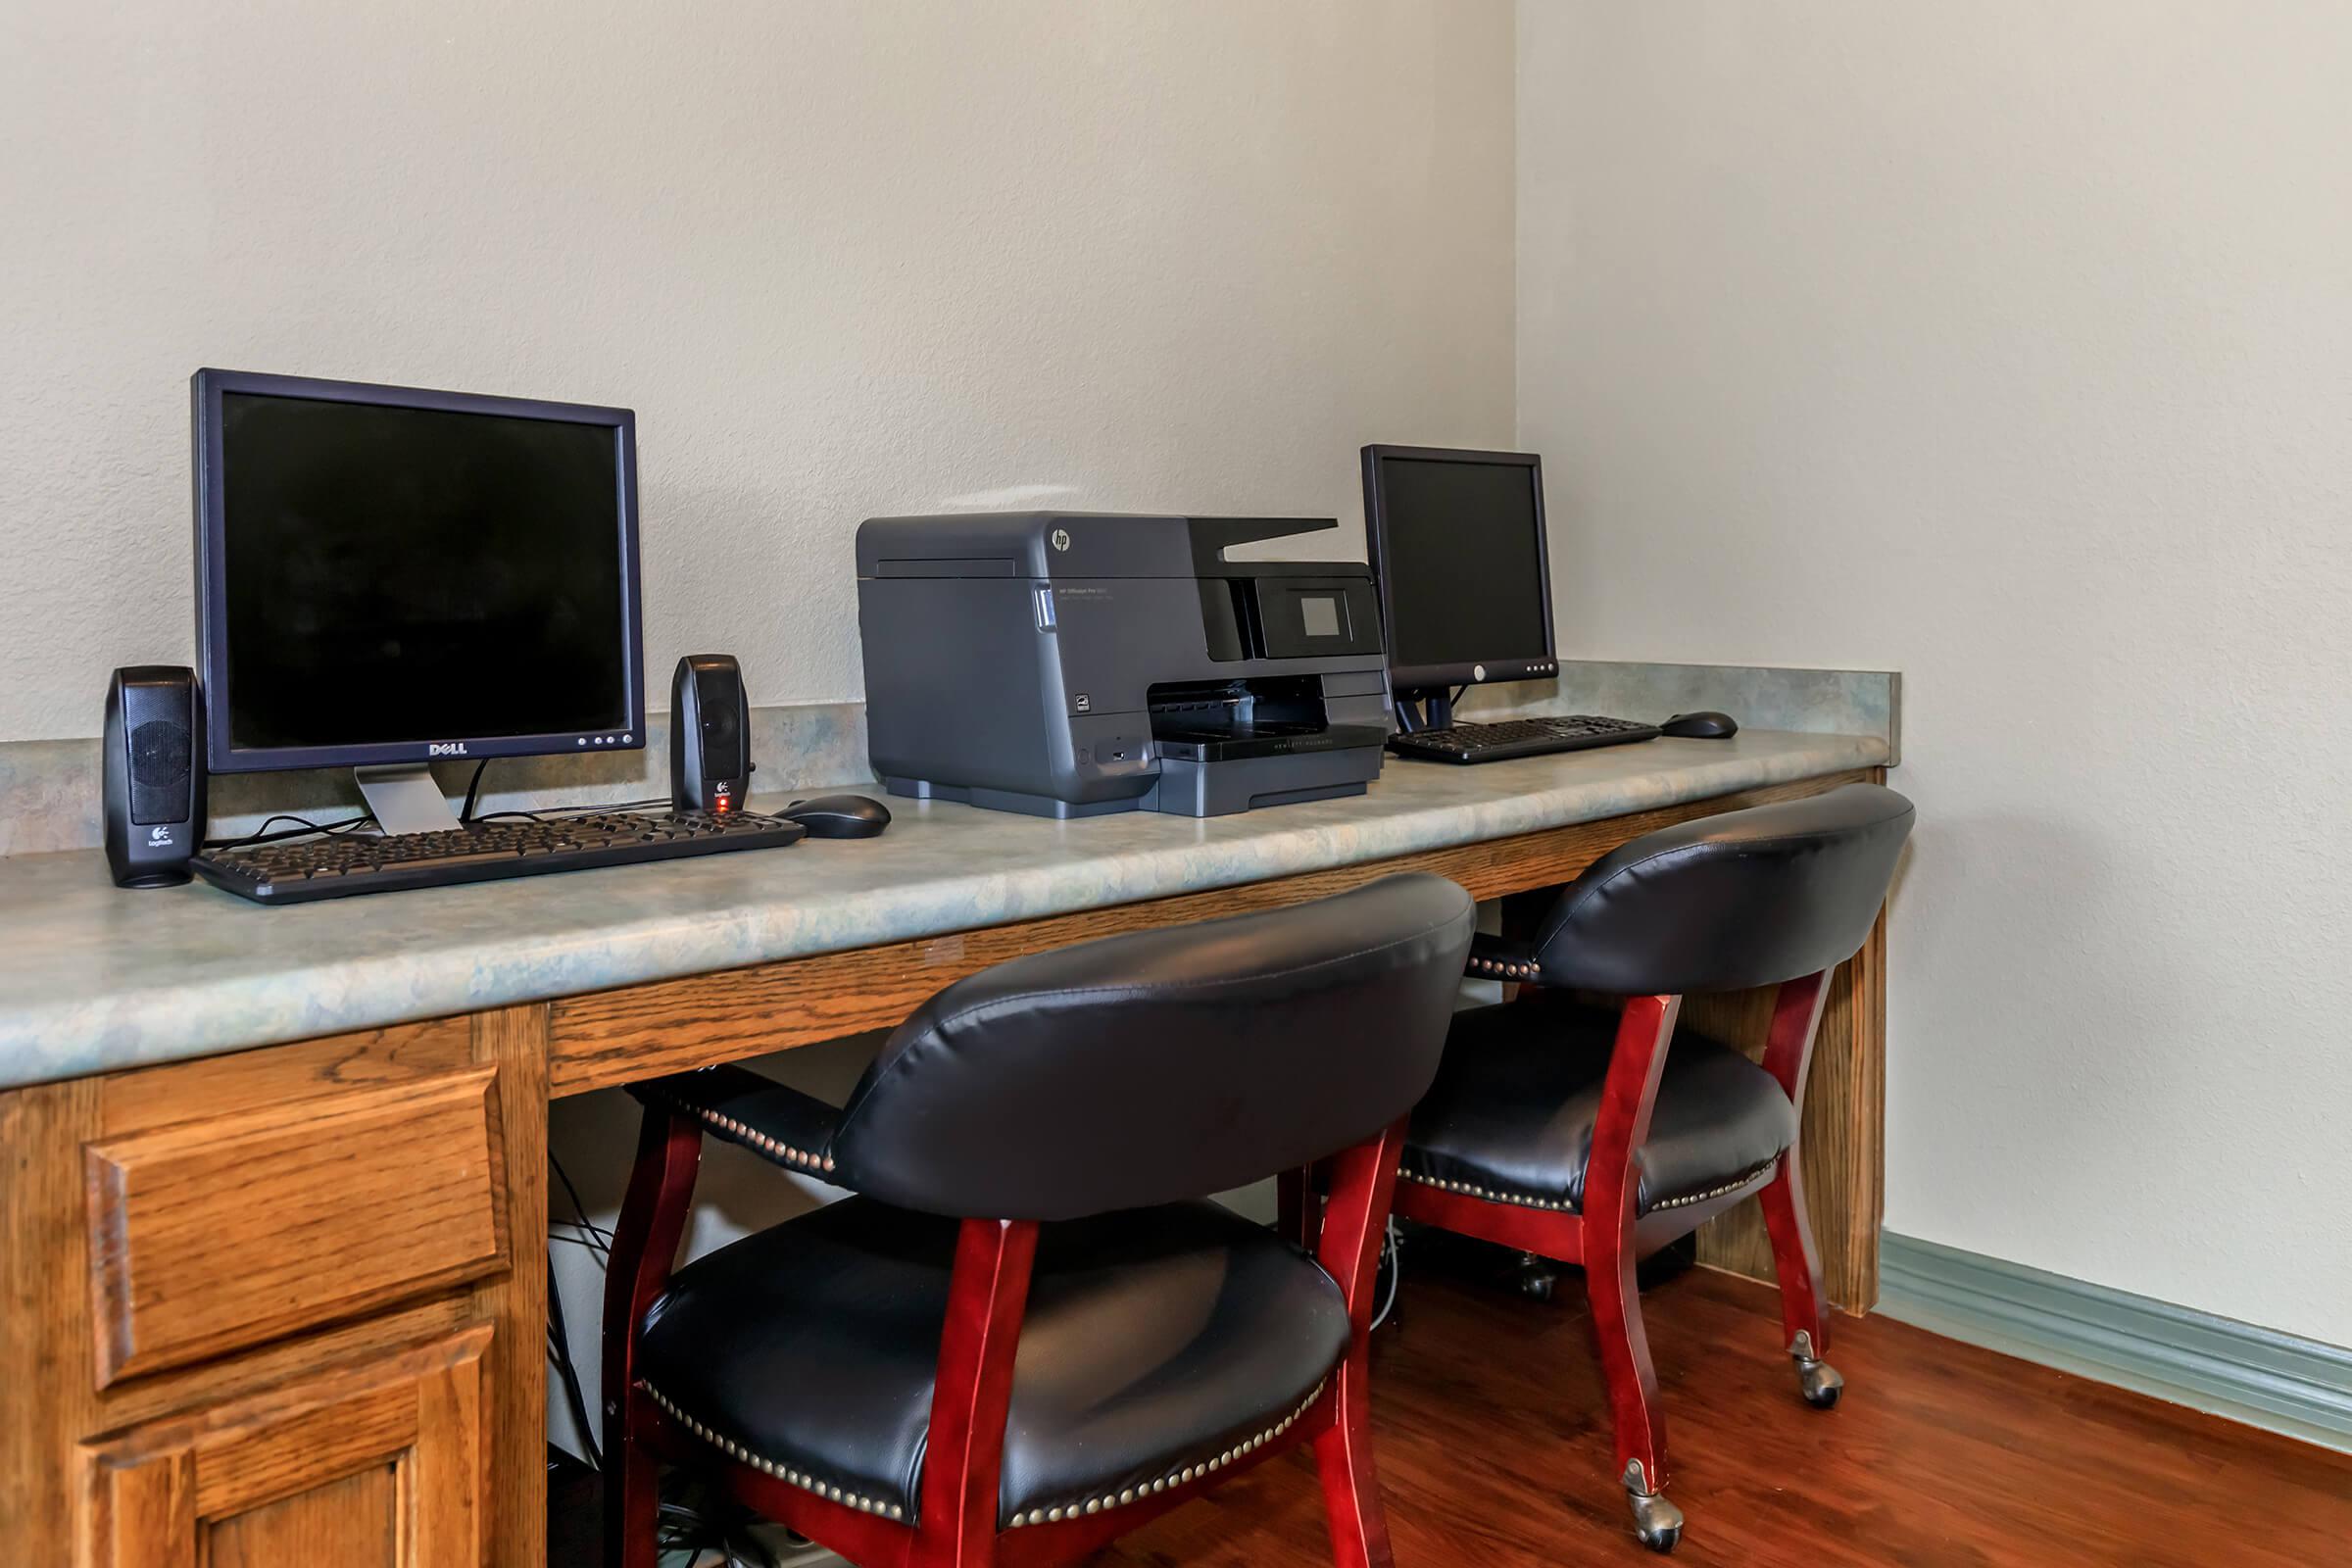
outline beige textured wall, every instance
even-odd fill
[[[1335,514],[1357,539],[1356,447],[1371,439],[1507,441],[1512,415],[1512,15],[1505,0],[1260,0],[612,4],[582,0],[417,0],[364,6],[205,0],[14,0],[0,9],[0,741],[93,734],[113,664],[190,658],[186,376],[200,364],[627,405],[639,413],[649,666],[659,679],[690,645],[738,651],[760,703],[858,696],[850,530],[870,514],[1036,501],[1103,508]]]
[[[1520,437],[1545,453],[1565,656],[1900,668],[1905,680],[1904,788],[1922,815],[1892,918],[1887,1228],[2306,1336],[2352,1346],[2352,1254],[2342,1219],[2352,1177],[2352,9],[2328,0],[1695,0],[1674,5],[1531,0],[1520,9]]]

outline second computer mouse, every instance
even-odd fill
[[[1699,710],[1673,715],[1659,727],[1664,736],[1680,738],[1724,739],[1736,735],[1740,729],[1737,721],[1719,710]]]
[[[794,801],[774,814],[802,824],[812,838],[827,839],[867,838],[881,834],[892,820],[891,812],[879,802],[863,796],[843,794]]]

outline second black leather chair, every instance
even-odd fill
[[[606,1311],[608,1560],[617,1568],[654,1568],[657,1459],[706,1467],[740,1500],[865,1565],[1050,1564],[1079,1557],[1231,1474],[1304,1441],[1314,1444],[1341,1568],[1376,1568],[1390,1561],[1369,1445],[1365,1351],[1373,1273],[1410,1108],[1432,1082],[1472,932],[1473,905],[1454,883],[1416,874],[1288,909],[1103,940],[1009,962],[948,987],[895,1032],[845,1106],[838,1109],[736,1067],[713,1068],[640,1087],[647,1111],[637,1167],[616,1232]],[[860,1194],[671,1271],[706,1133]],[[1332,1152],[1333,1194],[1311,1252],[1202,1199]]]
[[[1798,1139],[1808,1061],[1834,968],[1860,949],[1876,920],[1914,815],[1909,801],[1878,785],[1854,784],[1800,801],[1722,813],[1644,835],[1611,852],[1565,889],[1533,943],[1478,938],[1470,973],[1542,984],[1544,993],[1456,1015],[1438,1081],[1412,1118],[1396,1208],[1400,1215],[1583,1267],[1613,1414],[1617,1468],[1643,1543],[1664,1551],[1679,1540],[1683,1516],[1665,1497],[1665,1433],[1635,1284],[1634,1262],[1749,1196],[1761,1196],[1782,1294],[1785,1345],[1807,1401],[1827,1408],[1843,1385],[1826,1361],[1828,1318],[1801,1185]],[[1763,1061],[1676,1024],[1683,994],[1779,987]],[[1592,1006],[1570,991],[1605,993],[1622,1001]]]

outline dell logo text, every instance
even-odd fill
[[[428,757],[466,756],[466,743],[428,743]]]

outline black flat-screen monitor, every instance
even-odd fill
[[[1556,675],[1540,458],[1525,454],[1374,445],[1362,450],[1368,555],[1381,593],[1393,688],[1400,694],[1436,692],[1460,684]]]
[[[198,634],[206,696],[208,766],[218,772],[641,748],[644,730],[633,424],[630,411],[206,369],[193,377]]]

